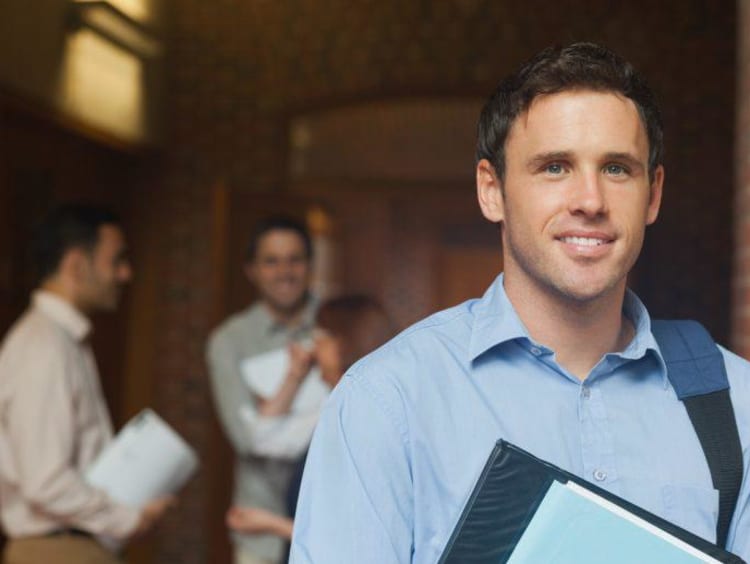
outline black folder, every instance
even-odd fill
[[[493,450],[464,509],[440,559],[438,564],[502,564],[507,562],[553,481],[564,483],[571,481],[613,503],[721,562],[736,564],[745,564],[741,558],[601,488],[534,456],[506,441],[500,439]]]

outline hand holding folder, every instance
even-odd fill
[[[560,564],[581,564],[606,562],[610,564],[649,563],[691,564],[704,562],[742,564],[743,560],[697,536],[555,466],[539,459],[511,444],[500,440],[491,454],[440,560],[440,564],[535,564],[545,562]]]

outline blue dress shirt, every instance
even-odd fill
[[[495,442],[501,437],[713,542],[718,511],[718,493],[713,488],[707,462],[683,404],[677,398],[667,378],[665,365],[650,330],[650,320],[644,305],[629,291],[623,309],[636,328],[636,335],[624,351],[605,355],[582,382],[556,363],[555,352],[532,340],[507,298],[500,275],[483,297],[430,316],[353,366],[330,396],[314,436],[307,461],[295,522],[291,562],[325,564],[435,563],[443,550]],[[723,349],[746,467],[750,461],[750,363]],[[750,481],[746,472],[730,531],[728,549],[750,560]]]

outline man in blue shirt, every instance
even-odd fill
[[[484,217],[500,226],[504,271],[483,296],[427,318],[351,368],[328,401],[311,446],[296,517],[292,563],[433,563],[438,560],[496,439],[503,438],[711,541],[715,538],[718,498],[703,451],[684,406],[670,385],[662,355],[651,332],[648,311],[626,285],[626,278],[640,251],[646,226],[657,220],[664,179],[661,120],[650,89],[629,64],[610,51],[587,43],[545,50],[500,85],[480,116],[476,172],[478,199]],[[746,469],[750,460],[750,364],[723,349]],[[745,474],[726,547],[746,559],[750,558],[750,482]]]

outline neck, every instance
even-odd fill
[[[287,309],[279,308],[275,307],[268,302],[264,302],[266,309],[271,317],[276,323],[289,327],[294,327],[301,324],[306,305],[308,301],[308,297],[306,297],[297,305]]]
[[[590,301],[582,302],[568,297],[551,295],[547,292],[537,292],[525,285],[518,287],[506,280],[505,287],[509,299],[533,339],[554,351],[558,364],[583,381],[604,354],[623,350],[634,336],[634,327],[622,313],[625,285],[615,288],[605,295]]]
[[[61,299],[67,302],[83,314],[86,314],[83,308],[79,305],[75,299],[74,292],[72,292],[69,286],[60,280],[55,278],[51,278],[42,283],[39,287],[39,289],[52,294]]]

